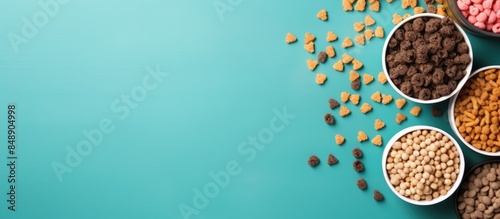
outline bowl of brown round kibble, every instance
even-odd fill
[[[479,69],[473,73],[459,93],[452,97],[449,103],[448,114],[450,124],[454,132],[464,144],[474,151],[481,154],[489,156],[500,156],[500,87],[500,65],[490,66]]]
[[[457,142],[451,135],[444,131],[435,127],[418,125],[406,128],[395,134],[388,142],[384,150],[382,160],[382,166],[385,180],[392,191],[401,199],[409,203],[417,205],[432,205],[440,202],[451,196],[458,188],[464,174],[465,164],[464,156]]]
[[[428,13],[422,13],[410,17],[397,24],[388,35],[384,44],[382,52],[382,63],[383,71],[390,85],[401,95],[407,99],[414,102],[424,104],[431,104],[441,102],[447,100],[457,93],[464,84],[471,72],[472,68],[473,52],[472,47],[467,35],[460,26],[448,17],[444,17],[440,15]]]
[[[500,218],[500,160],[487,160],[477,164],[469,170],[465,176],[463,181],[455,196],[455,211],[458,218],[466,219],[471,218],[490,218],[495,219]]]

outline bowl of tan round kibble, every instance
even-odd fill
[[[474,151],[481,154],[489,156],[500,156],[500,76],[500,65],[490,66],[479,69],[473,73],[459,93],[452,97],[449,103],[448,112],[449,121],[452,128],[455,133],[464,144]]]
[[[489,160],[478,163],[469,170],[465,176],[458,191],[455,196],[455,211],[458,218],[464,219],[475,218],[496,219],[500,218],[500,160],[497,159],[493,160]]]
[[[464,156],[460,147],[454,138],[446,132],[440,129],[429,126],[418,125],[406,128],[395,134],[388,142],[384,150],[382,160],[382,166],[385,180],[392,191],[401,199],[409,203],[417,205],[432,205],[440,202],[448,198],[457,190],[464,174],[465,166]]]

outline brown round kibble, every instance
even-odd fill
[[[367,188],[367,184],[365,180],[363,178],[359,178],[356,183],[357,187],[362,190],[365,190]]]
[[[358,160],[357,160],[353,162],[353,167],[356,172],[360,172],[364,171],[364,166],[362,162]]]
[[[328,101],[329,103],[329,107],[332,109],[334,109],[338,107],[339,106],[339,102],[336,100],[332,98],[331,97]]]
[[[320,162],[319,158],[317,156],[313,155],[311,156],[310,157],[308,161],[308,164],[312,167],[316,167]]]
[[[449,96],[457,87],[466,74],[462,73],[471,62],[470,49],[459,29],[455,27],[455,23],[447,17],[442,18],[424,17],[419,17],[414,19],[406,21],[406,23],[395,30],[393,35],[388,40],[389,43],[386,49],[385,60],[385,66],[390,79],[397,88],[405,95],[422,100],[431,100],[440,98],[444,96]],[[427,6],[429,12],[436,9],[432,4]],[[408,69],[412,69],[411,73]]]
[[[500,215],[498,213],[500,206],[500,190],[498,190],[500,180],[496,177],[500,167],[500,163],[497,161],[491,161],[477,166],[472,169],[469,175],[465,177],[460,190],[458,191],[457,198],[457,203],[458,212],[462,218],[497,218],[495,214]]]
[[[335,123],[335,120],[332,114],[328,113],[326,115],[325,113],[324,119],[327,124],[331,125]]]
[[[356,158],[361,158],[363,155],[362,150],[357,147],[353,149],[352,152],[353,156]]]
[[[426,200],[428,201],[448,194],[458,177],[460,161],[459,153],[453,141],[446,135],[436,130],[427,130],[417,130],[407,133],[397,140],[390,147],[386,163],[386,169],[389,180],[389,182],[399,195],[418,201]]]
[[[476,74],[470,77],[462,89],[457,96],[454,109],[453,109],[455,125],[459,131],[461,136],[464,140],[475,148],[482,151],[494,153],[500,151],[500,139],[499,141],[500,132],[498,127],[499,121],[498,113],[498,108],[500,93],[500,80],[497,80],[500,70],[492,68]]]
[[[321,51],[318,55],[318,62],[323,63],[326,61],[327,57],[327,53],[323,51]]]

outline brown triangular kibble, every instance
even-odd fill
[[[374,190],[374,197],[373,195],[374,200],[378,201],[382,201],[384,198],[383,194],[379,191],[378,190]]]
[[[336,163],[338,163],[338,159],[332,154],[329,154],[328,157],[328,165],[338,164]]]

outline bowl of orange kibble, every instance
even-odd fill
[[[473,73],[459,93],[452,97],[448,108],[449,112],[448,115],[450,124],[453,130],[462,142],[474,151],[481,154],[489,156],[500,156],[500,70],[500,65],[482,67]]]

